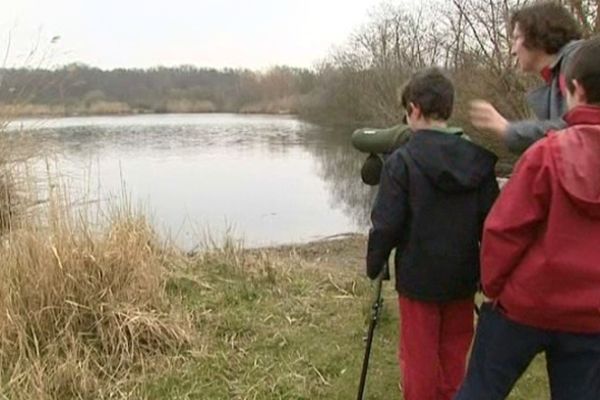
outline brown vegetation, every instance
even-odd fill
[[[126,206],[111,211],[106,218],[89,215],[90,208],[79,208],[67,203],[56,185],[50,185],[52,189],[47,200],[40,205],[20,196],[19,213],[14,212],[13,201],[4,196],[0,199],[3,228],[0,247],[0,368],[0,396],[13,399],[126,398],[136,385],[130,372],[156,369],[168,355],[174,355],[190,345],[192,338],[189,322],[166,296],[165,288],[167,265],[177,257],[163,250],[145,219]],[[3,194],[12,196],[17,188],[4,183]]]
[[[51,115],[51,116],[164,112],[187,113],[222,112],[239,112],[243,109],[266,113],[287,113],[289,109],[289,99],[304,95],[314,88],[314,74],[307,70],[285,67],[274,67],[264,72],[255,72],[244,70],[222,70],[204,69],[187,66],[141,70],[134,69],[105,71],[74,63],[56,70],[32,69],[14,69],[0,70],[0,112],[13,116]]]
[[[501,113],[510,119],[530,118],[530,111],[524,100],[524,95],[528,89],[539,83],[539,78],[518,73],[514,67],[514,60],[510,54],[511,34],[508,24],[512,11],[534,0],[440,0],[425,4],[416,9],[393,3],[384,3],[372,13],[368,22],[354,33],[346,45],[335,52],[317,70],[318,83],[301,110],[302,115],[314,120],[380,127],[398,124],[403,116],[397,96],[398,90],[415,70],[434,65],[443,66],[453,78],[458,96],[451,123],[464,127],[475,140],[496,152],[508,163],[515,161],[501,145],[476,131],[470,124],[468,117],[468,104],[472,99],[482,98],[491,101]],[[564,4],[577,16],[587,36],[600,31],[600,0],[562,0]]]
[[[431,65],[443,65],[453,76],[459,93],[454,122],[471,128],[466,117],[467,101],[479,97],[491,100],[498,109],[509,118],[521,118],[530,114],[523,100],[524,92],[538,81],[536,77],[526,77],[516,73],[510,53],[510,34],[507,22],[512,11],[534,0],[438,0],[425,3],[418,8],[404,6],[399,2],[383,3],[372,12],[366,23],[351,36],[347,42],[312,70],[278,66],[263,72],[227,69],[219,70],[184,66],[173,68],[134,69],[105,71],[79,64],[69,65],[56,70],[4,69],[0,91],[0,108],[21,115],[73,115],[151,112],[212,112],[297,113],[305,118],[321,122],[349,125],[391,126],[400,120],[401,112],[397,97],[398,89],[413,71]],[[587,36],[600,31],[600,0],[559,0],[573,12]]]

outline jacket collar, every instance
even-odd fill
[[[460,136],[464,133],[463,132],[461,128],[453,127],[431,127],[425,130],[429,131],[442,133],[447,134],[451,134],[455,135]]]
[[[555,70],[560,66],[563,59],[565,58],[566,54],[572,51],[573,47],[577,46],[580,40],[573,40],[562,47],[557,54],[556,58],[552,63],[545,67],[539,72],[541,76],[544,81],[549,84],[552,80]]]
[[[580,105],[567,112],[563,117],[569,126],[574,125],[600,125],[600,106],[590,105]]]
[[[550,69],[553,70],[557,68],[561,63],[566,54],[571,52],[574,47],[578,46],[581,41],[582,40],[573,40],[568,43],[562,47],[559,51],[555,60],[549,66]]]

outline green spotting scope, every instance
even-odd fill
[[[413,134],[409,126],[405,124],[400,124],[387,128],[380,129],[372,128],[361,128],[357,129],[352,133],[351,142],[354,148],[368,155],[361,169],[361,178],[364,183],[371,186],[375,186],[379,184],[382,167],[385,158],[399,147],[406,143]],[[445,133],[463,135],[462,129],[454,127],[449,127],[444,129]]]
[[[365,128],[360,128],[355,130],[352,135],[352,143],[353,147],[362,152],[372,154],[389,154],[408,141],[412,133],[408,125],[400,124],[392,127],[383,129]]]

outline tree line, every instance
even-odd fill
[[[508,22],[512,11],[534,0],[436,0],[416,8],[404,6],[398,2],[386,2],[373,9],[365,23],[350,36],[347,41],[314,68],[304,69],[280,66],[261,72],[239,69],[220,70],[187,66],[168,68],[103,70],[79,64],[74,64],[53,70],[33,69],[13,69],[0,71],[0,106],[17,106],[30,112],[41,111],[66,114],[132,112],[248,112],[293,113],[307,119],[327,124],[389,126],[399,122],[402,115],[398,98],[398,90],[413,71],[432,65],[444,66],[454,80],[458,95],[453,122],[468,127],[468,101],[475,98],[487,98],[505,115],[511,118],[526,117],[529,113],[522,97],[527,89],[538,82],[537,78],[516,73],[510,53],[511,34]],[[600,0],[561,0],[579,21],[586,36],[600,31]]]
[[[172,68],[160,67],[148,69],[118,69],[107,71],[81,64],[72,64],[58,69],[5,69],[0,71],[0,104],[5,107],[12,107],[16,112],[40,114],[82,114],[164,112],[281,112],[298,113],[295,104],[299,97],[311,91],[315,84],[315,74],[309,70],[282,66],[272,68],[264,73],[246,70],[197,68],[193,66],[183,66]]]
[[[451,123],[465,127],[475,140],[510,160],[508,154],[502,151],[503,147],[478,134],[469,123],[468,104],[472,99],[481,98],[491,101],[500,112],[510,119],[530,117],[530,111],[524,101],[526,91],[541,82],[539,77],[521,75],[514,67],[515,60],[510,53],[512,34],[509,24],[510,16],[514,10],[534,2],[534,0],[440,0],[429,2],[419,8],[409,8],[397,2],[384,3],[372,12],[367,23],[353,34],[345,45],[332,54],[317,70],[317,86],[302,110],[305,115],[313,118],[379,127],[389,126],[399,123],[403,115],[398,97],[399,89],[413,72],[432,65],[442,66],[451,76],[457,90],[457,98]],[[560,0],[579,21],[584,38],[600,32],[600,0]]]

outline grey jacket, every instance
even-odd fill
[[[552,73],[552,78],[551,82],[535,89],[529,92],[526,97],[527,102],[535,115],[538,119],[511,122],[508,128],[506,138],[506,144],[510,151],[518,154],[523,152],[533,143],[543,137],[548,130],[565,128],[566,124],[562,117],[567,110],[566,100],[561,93],[559,83],[560,76],[564,75],[567,65],[573,54],[579,47],[582,41],[578,40],[569,42],[559,51],[558,56],[554,63],[550,66]]]

